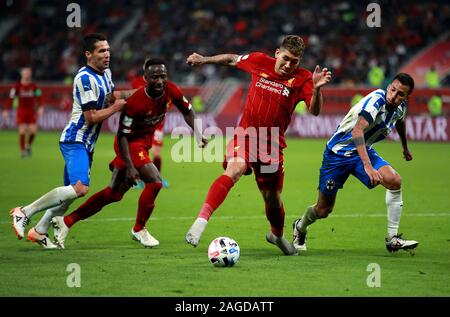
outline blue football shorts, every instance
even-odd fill
[[[318,188],[324,195],[336,195],[337,191],[342,188],[349,176],[351,174],[361,181],[367,188],[372,189],[373,187],[370,183],[370,179],[364,169],[362,161],[358,154],[350,157],[346,157],[336,154],[326,147],[323,156],[322,165],[320,169],[319,184]],[[367,151],[372,165],[375,170],[377,170],[383,166],[390,164],[378,155],[378,153],[373,149],[368,149]]]
[[[89,186],[90,182],[90,169],[92,162],[93,153],[89,153],[86,148],[84,144],[80,143],[60,143],[60,149],[65,161],[64,176],[64,186],[74,185],[80,180],[83,185]]]

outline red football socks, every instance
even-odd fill
[[[28,139],[28,145],[30,148],[34,140],[35,136],[35,134],[31,133],[30,132]]]
[[[119,192],[113,191],[109,186],[104,189],[96,193],[92,196],[84,203],[77,209],[70,214],[64,217],[64,221],[68,228],[71,228],[75,223],[79,221],[90,217],[95,214],[99,211],[105,206],[113,202],[121,201],[123,194]]]
[[[283,236],[284,226],[285,215],[284,206],[273,208],[275,207],[271,207],[266,203],[265,207],[266,215],[266,216],[269,221],[271,225],[271,231],[274,235],[278,237],[282,237]]]
[[[25,150],[25,135],[23,134],[19,134],[19,144],[20,148],[22,151]]]
[[[222,204],[231,188],[234,186],[234,182],[229,176],[225,175],[221,175],[221,176],[217,178],[210,188],[208,192],[206,200],[198,216],[207,220],[208,220],[216,209]]]
[[[155,200],[159,192],[162,187],[162,182],[156,182],[154,183],[146,183],[144,188],[139,199],[138,208],[138,212],[136,217],[136,221],[135,225],[133,229],[134,232],[139,232],[145,227],[147,222],[150,217],[155,206]]]

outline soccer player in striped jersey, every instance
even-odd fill
[[[279,247],[285,255],[293,255],[297,253],[293,245],[283,237],[285,212],[281,198],[284,177],[283,150],[286,146],[284,134],[289,124],[296,105],[301,101],[305,101],[311,114],[316,115],[320,113],[322,102],[321,87],[331,81],[331,73],[325,68],[321,70],[317,65],[314,73],[298,67],[304,51],[304,44],[302,38],[296,35],[288,35],[284,39],[280,47],[276,49],[274,58],[262,53],[256,52],[244,55],[224,54],[209,57],[205,57],[195,53],[188,57],[187,63],[194,66],[206,64],[216,64],[236,67],[250,74],[252,79],[239,127],[235,131],[234,139],[228,143],[224,166],[225,172],[214,182],[210,188],[205,201],[195,221],[187,233],[185,238],[188,243],[194,246],[198,245],[202,234],[213,212],[222,204],[230,190],[242,175],[249,175],[254,171],[257,184],[265,203],[265,211],[272,230],[266,236],[267,241]]]
[[[406,73],[399,73],[388,86],[386,90],[378,89],[368,94],[349,111],[326,144],[320,173],[318,191],[318,199],[315,205],[308,207],[303,217],[294,221],[294,245],[297,250],[306,250],[306,240],[307,227],[318,219],[327,217],[333,210],[338,190],[342,188],[351,173],[370,189],[380,184],[386,188],[387,226],[386,249],[391,252],[401,249],[413,249],[418,246],[418,241],[403,239],[398,231],[403,206],[400,176],[387,161],[380,157],[373,147],[373,144],[382,140],[395,128],[400,138],[403,150],[403,156],[406,161],[412,160],[412,156],[408,148],[406,135],[405,120],[407,109],[407,100],[414,88],[414,79]]]
[[[123,97],[127,97],[132,92],[114,92],[114,88],[109,67],[110,61],[110,49],[106,36],[95,33],[85,36],[84,41],[84,53],[87,61],[86,65],[80,69],[75,77],[73,87],[73,107],[70,120],[60,136],[60,149],[65,161],[64,176],[64,186],[55,188],[30,204],[23,207],[17,207],[11,210],[12,221],[13,227],[19,239],[23,239],[25,228],[32,216],[38,212],[46,210],[45,214],[35,227],[29,230],[27,237],[30,241],[37,242],[45,248],[57,248],[48,238],[47,233],[52,218],[57,215],[62,215],[76,198],[86,195],[89,189],[90,177],[90,169],[92,162],[94,149],[101,127],[101,123],[115,113],[121,110],[126,103]]]
[[[64,217],[55,217],[53,221],[55,229],[55,237],[58,243],[62,248],[70,228],[79,221],[88,218],[100,211],[104,206],[121,200],[123,196],[140,178],[145,184],[139,199],[135,225],[131,230],[131,237],[146,247],[155,247],[160,243],[147,231],[146,224],[154,209],[156,198],[162,186],[162,181],[159,171],[148,155],[153,143],[153,135],[164,118],[169,107],[173,105],[182,113],[187,124],[193,129],[196,140],[203,147],[207,145],[207,139],[203,137],[199,127],[194,126],[195,115],[191,105],[175,84],[167,79],[167,71],[164,61],[156,58],[149,58],[144,63],[146,86],[140,88],[129,98],[120,118],[119,129],[115,139],[114,147],[116,156],[109,165],[112,172],[112,178],[110,184],[102,190],[96,193],[76,210]]]

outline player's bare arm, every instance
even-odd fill
[[[114,97],[118,99],[122,99],[126,100],[127,99],[134,94],[137,90],[138,89],[130,89],[132,90],[128,90],[114,91],[113,93]]]
[[[323,97],[321,91],[320,92],[321,87],[327,84],[331,81],[331,77],[332,75],[330,71],[326,68],[321,69],[317,64],[313,74],[313,81],[314,85],[313,94],[311,98],[310,103],[309,112],[316,116],[320,114],[323,101]]]
[[[197,53],[192,53],[187,59],[186,63],[191,66],[199,66],[205,64],[216,64],[228,66],[236,66],[238,58],[238,55],[234,54],[221,54],[213,56],[203,56]]]
[[[134,167],[129,150],[129,144],[127,138],[127,136],[119,131],[117,135],[117,137],[118,147],[121,155],[126,165],[126,168],[125,181],[128,186],[133,186],[137,184],[137,179],[139,179],[139,173],[135,167]]]
[[[110,107],[103,109],[99,110],[91,109],[83,112],[83,114],[87,123],[91,125],[94,124],[99,123],[105,120],[115,113],[122,110],[125,105],[126,105],[126,101],[123,99],[117,99]]]
[[[378,171],[374,169],[372,165],[369,157],[367,151],[365,143],[364,134],[364,129],[368,127],[369,125],[368,121],[364,117],[360,116],[359,117],[352,132],[352,140],[356,147],[358,153],[364,165],[364,169],[369,177],[372,185],[375,186],[381,183],[382,179],[381,175]]]
[[[37,111],[38,117],[39,117],[43,116],[44,112],[44,107],[42,106],[38,106],[38,110]]]
[[[410,161],[413,159],[412,155],[409,150],[408,147],[406,135],[406,129],[405,122],[404,120],[400,120],[396,123],[395,127],[397,131],[401,141],[403,150],[403,156],[406,161]]]
[[[2,112],[2,116],[3,120],[8,121],[9,119],[10,111],[8,109],[4,109]]]
[[[208,139],[207,138],[203,136],[202,132],[199,127],[195,124],[195,112],[191,109],[184,117],[185,122],[190,126],[194,133],[194,136],[196,141],[198,145],[202,148],[206,147],[208,143]]]

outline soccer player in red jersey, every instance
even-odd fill
[[[131,231],[132,237],[146,247],[153,247],[159,245],[159,241],[152,237],[146,228],[146,224],[155,206],[155,200],[162,186],[160,174],[148,155],[152,144],[153,135],[158,124],[163,120],[169,106],[173,104],[182,113],[187,124],[193,129],[196,140],[202,148],[207,145],[207,140],[194,124],[195,115],[191,105],[183,95],[178,87],[172,82],[167,80],[167,71],[164,61],[154,58],[149,58],[144,63],[146,87],[142,87],[127,99],[127,105],[120,118],[119,129],[115,139],[114,146],[116,156],[109,165],[112,172],[112,179],[110,185],[92,196],[76,210],[64,217],[54,217],[52,221],[55,228],[55,238],[60,247],[64,247],[64,241],[71,227],[77,222],[93,215],[110,203],[120,201],[125,193],[140,179],[146,184],[140,196],[138,204],[138,210],[135,224]]]
[[[296,35],[289,35],[284,38],[281,46],[275,51],[275,58],[257,52],[245,55],[224,54],[208,57],[194,53],[187,58],[187,64],[194,66],[206,64],[214,64],[232,66],[247,72],[251,75],[251,83],[239,126],[235,131],[234,138],[227,146],[227,151],[224,163],[225,172],[212,184],[197,218],[185,236],[186,241],[196,247],[212,213],[222,204],[230,190],[242,175],[249,175],[254,171],[257,184],[265,202],[266,216],[271,226],[271,231],[266,236],[267,241],[278,246],[285,255],[297,255],[296,249],[283,236],[285,214],[281,197],[284,176],[283,155],[283,150],[286,146],[284,134],[289,124],[296,105],[303,100],[306,104],[310,113],[317,116],[320,112],[322,104],[321,87],[331,81],[331,72],[326,68],[321,69],[317,65],[313,74],[306,69],[298,68],[305,48],[302,38]]]
[[[152,147],[151,145],[152,155],[152,159],[153,163],[156,167],[161,174],[162,161],[161,154],[160,156],[162,146],[163,146],[164,127],[165,117],[156,127],[153,134]],[[146,82],[143,75],[139,75],[134,77],[131,81],[131,85],[133,89],[137,89],[146,86]],[[169,184],[167,180],[162,177],[162,183],[163,187],[168,188]],[[142,187],[140,186],[144,184],[140,181],[137,187]]]
[[[44,109],[41,103],[41,91],[32,80],[32,69],[29,67],[25,67],[20,70],[21,79],[10,91],[11,108],[14,103],[15,98],[18,98],[18,104],[16,117],[19,135],[19,142],[21,153],[21,157],[23,158],[31,156],[31,146],[35,138],[37,130],[37,117],[42,116]],[[3,114],[5,119],[9,117],[9,112],[7,109]]]

